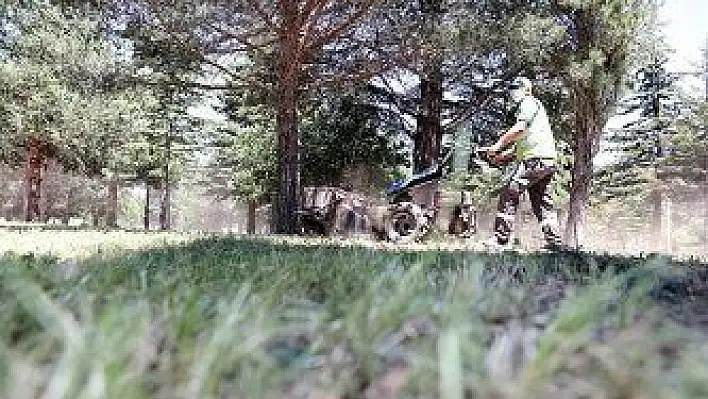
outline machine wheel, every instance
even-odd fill
[[[303,211],[304,212],[300,212],[301,216],[300,229],[300,234],[306,236],[311,236],[315,235],[320,236],[328,236],[328,231],[327,226],[323,216],[322,217],[319,213]]]
[[[428,229],[428,222],[421,207],[414,203],[408,202],[403,202],[392,205],[389,209],[389,214],[386,221],[386,233],[389,240],[395,243],[408,243],[416,241],[422,238]]]

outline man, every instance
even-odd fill
[[[489,245],[504,249],[512,247],[511,237],[521,194],[524,190],[528,190],[533,211],[541,226],[547,249],[557,249],[561,246],[557,217],[553,207],[551,194],[552,188],[551,183],[557,169],[555,161],[557,157],[555,142],[546,111],[540,101],[532,95],[532,82],[524,77],[517,77],[510,85],[511,99],[516,106],[516,123],[505,132],[495,144],[485,149],[493,162],[501,162],[513,158],[516,164],[515,170],[501,192],[494,224],[495,235]],[[504,149],[515,143],[511,151]]]

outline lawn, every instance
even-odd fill
[[[675,260],[661,256],[627,257],[582,253],[542,254],[489,254],[464,250],[363,246],[335,240],[315,241],[154,233],[48,232],[0,232],[0,312],[0,398],[436,398],[708,398],[708,265],[695,260]]]

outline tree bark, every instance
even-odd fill
[[[436,163],[440,159],[442,136],[441,125],[442,83],[442,74],[439,67],[434,58],[427,63],[425,75],[421,80],[421,105],[422,109],[417,118],[417,127],[414,145],[414,172],[418,173]],[[435,181],[428,184],[422,188],[421,193],[423,204],[427,209],[436,209],[440,206],[438,194],[439,182]]]
[[[417,125],[416,136],[414,142],[414,171],[417,173],[433,165],[438,159],[440,155],[442,138],[441,123],[442,85],[442,75],[439,65],[430,65],[435,63],[433,59],[426,67],[426,74],[421,80],[421,111],[417,117]]]
[[[300,203],[300,175],[299,166],[300,162],[299,135],[297,127],[297,101],[295,93],[295,85],[286,81],[290,78],[284,78],[285,82],[281,82],[281,93],[277,119],[278,141],[278,150],[280,183],[278,200],[277,213],[276,233],[291,234],[297,232],[298,222],[297,213]]]
[[[441,4],[440,0],[421,0],[421,8],[425,16],[425,27],[427,36],[430,41],[426,53],[426,57],[420,84],[421,106],[420,111],[417,116],[417,124],[413,155],[415,173],[419,173],[437,162],[441,154],[442,131],[441,126],[441,120],[443,93],[443,77],[441,69],[442,59],[436,38],[440,27]],[[432,182],[425,187],[422,193],[424,204],[428,209],[436,209],[440,205],[438,193],[439,182]]]
[[[278,150],[280,182],[277,213],[276,233],[292,234],[297,232],[298,224],[297,212],[300,204],[300,173],[299,168],[300,156],[297,110],[296,84],[292,82],[295,74],[291,71],[285,71],[280,83],[280,101],[278,105],[277,127],[278,133]]]
[[[295,234],[298,230],[299,225],[297,212],[300,206],[300,143],[298,127],[298,97],[299,77],[302,66],[298,50],[299,46],[299,29],[296,29],[297,23],[296,19],[297,13],[296,9],[289,9],[297,5],[288,2],[279,2],[283,8],[280,13],[284,20],[279,42],[278,66],[277,70],[278,80],[278,98],[276,124],[278,140],[277,146],[280,182],[276,211],[276,234]]]
[[[593,114],[587,103],[581,104],[581,100],[576,102],[576,134],[574,138],[574,162],[572,170],[572,184],[570,190],[570,195],[568,216],[564,238],[565,244],[576,248],[584,243],[586,239],[586,227],[592,180],[593,141],[598,128]]]
[[[654,248],[660,248],[662,244],[663,231],[662,226],[662,193],[660,189],[654,188],[651,193],[652,213],[651,218],[651,233],[653,237],[653,243]]]
[[[440,25],[441,4],[440,0],[421,0],[421,8],[425,16],[425,29],[428,40],[420,85],[421,107],[417,117],[417,126],[414,144],[414,172],[419,172],[435,163],[440,155],[440,149],[442,136],[441,125],[441,117],[443,93],[443,78],[441,69],[442,59],[437,38]]]
[[[69,180],[69,186],[67,190],[66,197],[66,210],[62,216],[62,225],[69,225],[69,220],[72,214],[73,208],[72,197],[73,199],[73,188],[71,184],[71,180]],[[71,179],[71,174],[68,178]]]
[[[40,206],[41,190],[41,179],[42,181],[41,171],[44,160],[44,156],[43,152],[42,143],[39,139],[33,136],[28,139],[28,159],[26,180],[27,188],[27,202],[25,219],[27,222],[38,221],[41,216]]]
[[[256,226],[256,213],[257,203],[254,199],[248,200],[247,219],[247,234],[251,235],[255,234]]]
[[[117,222],[118,208],[118,192],[119,182],[118,171],[114,170],[112,174],[108,189],[108,203],[106,219],[106,227],[113,228],[117,228],[118,226]]]
[[[663,218],[662,229],[665,233],[664,237],[666,239],[665,243],[666,253],[673,253],[673,237],[672,204],[672,200],[668,193],[662,201],[665,206],[665,217]]]
[[[146,231],[150,229],[150,197],[151,193],[150,186],[150,182],[147,177],[145,180],[145,185],[146,191],[145,195],[144,214],[144,228]]]
[[[163,188],[161,201],[160,222],[160,227],[162,231],[171,229],[170,217],[171,219],[170,210],[170,179],[169,179],[171,155],[171,124],[170,122],[166,131],[164,139],[164,149],[163,172]]]

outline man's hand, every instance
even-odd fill
[[[479,150],[477,151],[484,152],[489,156],[491,157],[498,154],[506,154],[513,153],[513,145],[511,148],[507,146],[507,149],[502,152],[503,147],[504,147],[502,143],[498,142],[494,144],[494,145],[486,147],[482,147],[478,149]]]
[[[490,153],[489,157],[491,162],[496,165],[500,164],[504,162],[508,159],[504,154],[500,153]]]
[[[503,151],[505,152],[497,153],[493,153],[490,157],[491,162],[496,165],[503,164],[507,162],[512,159],[514,155],[513,152],[507,151]]]
[[[476,150],[479,152],[486,153],[487,157],[491,163],[495,164],[499,164],[504,163],[514,157],[515,148],[512,146],[503,151],[497,145],[498,143],[494,145],[487,147],[481,147]]]

